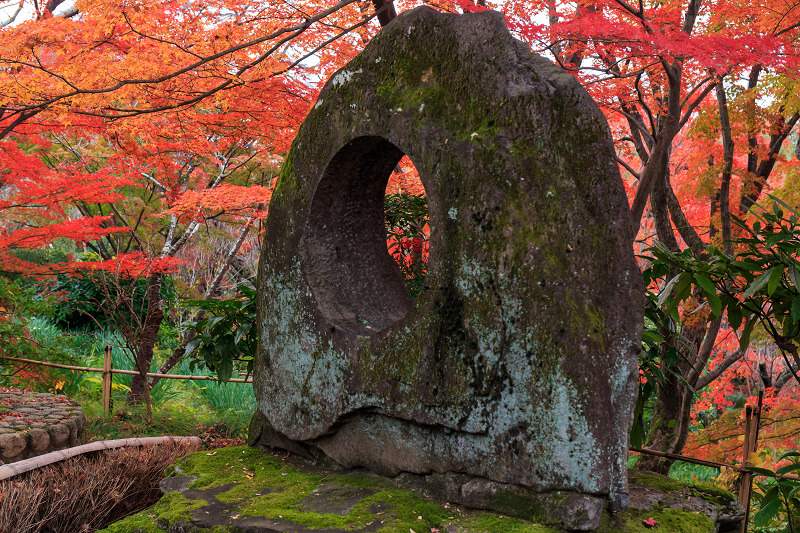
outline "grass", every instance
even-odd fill
[[[252,385],[243,383],[221,383],[213,381],[191,381],[190,383],[213,409],[216,415],[233,431],[244,435],[250,420],[256,408],[256,401]],[[188,361],[184,360],[179,367],[177,373],[185,375],[209,375],[209,372],[197,369],[191,370]]]
[[[680,461],[676,461],[672,466],[669,475],[671,478],[689,483],[711,483],[715,481],[720,472],[717,468],[711,467]]]

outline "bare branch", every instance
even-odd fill
[[[711,383],[733,364],[741,359],[744,355],[744,351],[739,349],[725,357],[722,362],[712,370],[707,372],[700,377],[697,383],[696,390],[699,390]]]
[[[638,180],[640,179],[640,177],[637,171],[636,171],[627,163],[621,158],[617,156],[616,158],[618,163],[624,167],[628,172]]]

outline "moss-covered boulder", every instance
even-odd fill
[[[488,482],[469,485],[475,504],[509,484],[563,501],[565,492],[579,497],[567,499],[596,518],[608,498],[619,508],[626,507],[627,438],[632,418],[643,315],[643,284],[632,254],[629,212],[605,117],[574,78],[511,37],[500,13],[445,15],[423,7],[402,14],[381,30],[361,54],[331,78],[299,132],[284,165],[271,202],[260,263],[258,309],[260,352],[254,374],[259,410],[251,439],[254,444],[324,455],[347,467],[365,467],[387,475],[460,473]],[[388,177],[404,153],[414,162],[425,188],[430,211],[431,243],[426,284],[414,302],[407,293],[398,269],[386,251],[383,200]]]
[[[557,521],[553,516],[542,516],[537,521],[515,518],[504,514],[475,511],[427,499],[422,489],[397,488],[407,481],[386,479],[363,470],[346,472],[320,468],[295,456],[273,455],[244,447],[234,447],[196,452],[177,462],[168,472],[169,476],[161,483],[165,495],[155,506],[107,527],[106,533],[254,533],[295,532],[342,533],[368,532],[389,533],[556,533],[562,530],[550,525]],[[650,502],[622,512],[602,511],[599,531],[603,533],[708,533],[730,530],[732,522],[724,522],[736,506],[733,496],[719,489],[696,487],[657,476],[638,475],[631,482],[631,495],[646,494]],[[739,521],[744,512],[739,505]],[[524,506],[511,511],[524,512]]]

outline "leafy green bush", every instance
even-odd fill
[[[205,318],[186,325],[196,328],[197,334],[187,345],[186,354],[191,357],[190,368],[194,369],[199,362],[216,374],[223,381],[229,380],[236,364],[245,365],[248,376],[252,371],[257,349],[254,324],[256,317],[255,301],[256,297],[255,291],[243,285],[238,297],[229,299],[210,299],[189,301],[185,304],[201,309],[205,314]]]
[[[753,526],[759,528],[767,526],[771,522],[779,524],[778,528],[785,525],[785,529],[777,529],[791,533],[800,532],[800,481],[793,479],[789,479],[778,477],[787,474],[800,474],[800,452],[792,451],[782,455],[778,461],[789,460],[789,464],[774,471],[768,469],[755,467],[747,467],[747,470],[765,476],[767,480],[755,483],[759,490],[754,491],[754,499],[760,510],[753,516]]]
[[[109,313],[119,313],[122,320],[132,321],[131,311],[135,312],[140,321],[144,320],[147,308],[147,288],[148,282],[146,278],[132,279],[115,279],[112,275],[101,273],[87,273],[80,276],[59,275],[54,283],[48,289],[59,297],[53,308],[53,318],[58,326],[67,329],[102,329],[103,325],[112,324],[115,317],[110,317]],[[161,296],[168,306],[174,306],[177,296],[174,281],[171,277],[165,276],[161,286]],[[124,300],[129,301],[118,305]]]

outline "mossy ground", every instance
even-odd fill
[[[666,492],[679,492],[683,490],[687,490],[692,494],[718,505],[724,506],[736,498],[731,492],[707,483],[689,484],[671,478],[650,473],[640,472],[631,472],[629,480],[633,483],[637,483]]]
[[[314,467],[297,458],[273,455],[246,447],[232,447],[194,453],[179,461],[167,474],[200,475],[190,486],[189,498],[178,492],[168,494],[153,507],[114,524],[104,531],[111,533],[159,533],[179,523],[190,524],[193,510],[202,510],[209,502],[196,498],[197,490],[217,489],[215,498],[225,509],[228,516],[239,516],[227,524],[199,531],[233,531],[236,520],[258,517],[292,522],[305,530],[361,530],[370,526],[370,531],[389,532],[418,532],[443,531],[450,525],[457,526],[459,533],[553,533],[560,530],[519,519],[508,518],[494,513],[472,511],[430,501],[408,490],[399,489],[371,474],[337,472]],[[605,515],[599,532],[637,533],[654,530],[644,524],[644,520],[656,519],[656,530],[689,533],[713,532],[714,526],[706,516],[669,509],[653,509],[646,511],[628,511]],[[341,514],[311,511],[308,506],[323,485],[341,487],[366,494]],[[675,486],[658,488],[679,491],[691,486],[674,481]],[[648,477],[639,481],[660,483]]]
[[[669,509],[654,509],[649,511],[630,510],[612,515],[607,513],[596,533],[640,533],[658,531],[664,532],[695,533],[710,533],[715,531],[715,527],[709,518],[704,515]],[[653,525],[647,525],[645,521]]]
[[[455,523],[462,532],[497,531],[520,533],[548,533],[556,530],[524,521],[487,513],[475,513],[429,501],[407,490],[398,489],[367,474],[342,474],[316,469],[291,458],[282,458],[245,447],[232,447],[209,452],[202,451],[188,456],[178,467],[182,473],[201,476],[189,488],[206,490],[229,484],[236,484],[217,495],[218,501],[232,505],[232,515],[265,517],[292,521],[307,528],[358,530],[377,521],[382,522],[379,532],[410,531],[427,532],[434,528],[443,529]],[[104,531],[116,533],[142,532],[153,533],[165,531],[159,525],[191,522],[191,510],[203,508],[207,502],[188,499],[178,492],[167,495],[153,507],[114,524]],[[369,489],[370,495],[360,500],[344,515],[309,512],[302,503],[322,485],[331,483],[355,489]],[[230,531],[223,526],[219,531]]]

